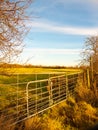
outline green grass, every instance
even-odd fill
[[[75,73],[81,71],[78,69],[59,69],[43,68],[13,68],[9,68],[6,70],[6,74],[0,74],[0,102],[1,102],[0,106],[0,110],[5,109],[5,108],[10,106],[12,104],[12,105],[16,103],[13,102],[13,104],[11,102],[11,100],[15,100],[16,102],[17,94],[17,87],[19,92],[21,89],[22,91],[26,91],[26,86],[29,81],[40,80],[45,79],[49,79],[47,78],[52,77],[58,75],[57,72],[63,72],[68,74]],[[21,93],[17,96],[21,97],[24,97],[24,93]],[[9,93],[12,93],[15,92],[15,94],[9,95]],[[24,83],[22,84],[18,84],[18,85],[15,83]],[[40,84],[42,85],[45,83]],[[1,67],[0,69],[2,69]]]
[[[7,75],[2,75],[1,73],[0,78],[0,84],[8,84],[20,82],[28,82],[33,80],[37,80],[46,79],[52,76],[58,75],[54,73],[62,72],[61,73],[63,72],[68,74],[80,72],[82,70],[78,69],[59,69],[43,68],[7,68],[6,72],[5,70],[6,74]],[[1,69],[0,71],[4,68],[0,68]],[[55,74],[51,74],[51,72],[53,73]],[[39,74],[40,73],[42,74]]]
[[[29,120],[25,121],[25,128],[23,129],[23,124],[21,127],[20,125],[20,130],[30,130],[34,129],[39,130],[70,130],[68,129],[77,130],[85,130],[96,122],[98,122],[98,108],[92,107],[91,104],[92,100],[94,103],[95,99],[98,101],[98,94],[96,95],[97,97],[95,97],[95,95],[92,90],[89,89],[85,86],[84,85],[80,79],[76,91],[76,96],[73,98],[69,98],[67,101],[60,104],[46,112],[47,113],[42,115],[44,116],[41,118],[40,117],[30,118]],[[50,75],[47,73],[56,72],[64,72],[68,74],[76,73],[82,71],[78,69],[52,69],[34,68],[20,68],[14,69],[16,68],[10,70],[9,68],[8,73],[9,74],[4,75],[0,75],[0,101],[1,99],[0,106],[0,110],[4,109],[16,103],[10,104],[12,99],[11,98],[15,99],[14,94],[12,98],[4,95],[10,92],[14,92],[17,91],[17,85],[9,85],[12,83],[21,82],[27,82],[29,81],[38,79],[38,80],[42,79],[46,79],[50,76],[56,76],[53,74],[54,75]],[[19,85],[19,89],[25,89],[25,85]],[[37,76],[33,73],[44,73],[46,74],[41,74],[36,77]],[[3,127],[6,127],[5,129],[3,128],[3,130],[7,129],[8,122],[7,124]],[[25,95],[19,95],[18,96],[22,97]],[[23,100],[22,103],[26,101],[24,100]],[[10,110],[11,112],[12,114],[12,110]],[[18,125],[17,128],[19,127]]]
[[[74,72],[78,72],[82,70],[78,69],[72,69],[74,68],[70,69],[61,69],[63,68],[58,69],[52,68],[54,69],[50,68],[40,68],[42,67],[36,68],[29,68],[23,67],[21,68],[0,68],[0,72],[13,73],[24,74],[28,73],[26,74],[38,73],[42,73],[46,72],[44,73],[49,72],[47,73],[52,72],[68,72],[66,73]]]

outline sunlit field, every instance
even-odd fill
[[[17,103],[18,103],[20,111],[22,111],[22,109],[27,109],[25,108],[27,107],[22,105],[24,104],[26,105],[26,87],[28,83],[28,82],[38,80],[49,79],[50,77],[54,77],[59,75],[70,74],[71,74],[83,71],[81,69],[77,69],[71,68],[73,69],[57,68],[43,68],[39,67],[39,68],[34,67],[32,68],[22,67],[18,68],[13,67],[9,68],[0,68],[0,73],[1,71],[0,78],[0,97],[1,101],[0,106],[0,110],[3,116],[5,114],[4,110],[5,111],[7,112],[5,113],[9,115],[9,112],[12,116],[14,112],[15,113],[16,113],[17,107]],[[43,87],[44,85],[44,83],[40,83],[40,86]],[[44,91],[46,92],[48,90],[43,90],[44,93]],[[14,105],[14,110],[13,108]],[[20,107],[21,105],[21,109]],[[36,87],[36,84],[35,85]]]
[[[24,122],[21,122],[20,128],[17,128],[21,130],[26,130],[30,129],[30,130],[34,129],[39,130],[40,128],[44,130],[53,130],[51,129],[55,130],[59,128],[58,130],[72,129],[73,130],[84,130],[94,124],[95,120],[97,123],[98,119],[97,117],[98,113],[97,108],[95,108],[96,102],[98,102],[98,98],[97,94],[95,99],[95,94],[87,88],[84,84],[80,78],[80,80],[75,90],[76,94],[75,97],[69,98],[67,101],[52,108],[42,115],[42,116],[31,118],[30,119],[25,121],[25,129],[22,128],[22,123]],[[1,71],[0,78],[0,99],[1,101],[0,106],[0,110],[2,114],[6,117],[7,114],[12,114],[16,112],[17,106],[17,96],[22,100],[19,100],[20,107],[20,111],[26,108],[24,107],[26,106],[22,106],[26,101],[25,94],[26,90],[26,86],[29,81],[47,79],[51,77],[56,76],[60,74],[73,74],[78,72],[82,72],[82,70],[81,69],[71,68],[47,68],[35,67],[31,68],[23,67],[18,68],[12,67],[14,68],[0,68],[0,73]],[[2,117],[1,117],[1,122],[2,122],[6,119]],[[6,115],[5,114],[4,110],[7,110]],[[7,122],[8,126],[9,126],[10,122]],[[14,105],[16,109],[11,108],[13,107]],[[49,125],[48,127],[47,125],[47,121]],[[17,95],[17,91],[19,92],[18,95]],[[20,127],[16,125],[15,127]],[[4,130],[8,128],[3,128]],[[13,116],[14,120],[15,116]],[[15,130],[14,128],[11,130]],[[55,126],[59,125],[58,126],[58,127]]]
[[[38,68],[35,67],[31,68],[23,67],[21,68],[0,68],[0,72],[4,72],[10,74],[8,73],[12,73],[16,74],[15,73],[21,74],[25,74],[29,73],[28,74],[38,73],[42,73],[46,72],[44,73],[55,72],[62,72],[71,73],[69,72],[73,73],[71,72],[77,72],[81,71],[81,69],[77,69],[71,68],[72,69],[68,68],[62,68],[64,69],[60,68],[56,69],[58,68],[44,68],[38,67],[40,68],[36,67]]]
[[[18,91],[25,91],[27,83],[30,81],[40,80],[47,79],[51,77],[67,73],[67,74],[76,73],[82,71],[79,69],[65,69],[59,68],[61,69],[47,68],[40,68],[42,67],[36,68],[37,67],[29,68],[24,67],[20,68],[14,68],[10,67],[12,68],[0,68],[0,70],[2,73],[0,75],[0,91],[1,95],[0,98],[2,99],[1,106],[0,104],[1,109],[5,107],[6,106],[10,105],[9,102],[10,104],[8,97],[7,98],[6,93],[10,93],[10,92],[12,93],[16,91],[18,86]],[[4,102],[6,103],[3,103]]]
[[[31,68],[24,67],[18,68],[13,67],[15,68],[10,67],[12,68],[0,68],[0,74],[1,72],[0,77],[0,84],[10,84],[19,82],[20,83],[24,82],[28,82],[32,80],[34,81],[35,80],[48,79],[50,77],[55,76],[59,74],[64,74],[62,73],[67,74],[71,74],[79,72],[83,72],[82,71],[81,69],[72,69],[74,68],[70,69],[66,69],[62,68],[64,69],[60,68],[59,69],[55,68],[44,68],[38,67],[40,68],[36,67],[38,68],[35,67]]]

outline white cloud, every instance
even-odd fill
[[[97,13],[98,11],[98,0],[70,0],[72,1],[68,0],[56,0],[55,3],[58,4],[60,3],[64,5],[65,7],[73,3],[79,6],[83,5],[85,9],[86,7],[88,11],[89,10],[91,14],[92,12],[94,16],[94,13]],[[80,8],[81,8],[81,7],[80,6]]]
[[[57,49],[43,48],[27,48],[23,50],[25,51],[23,52],[31,54],[32,51],[32,54],[38,54],[36,55],[40,54],[42,55],[45,54],[49,54],[47,55],[51,54],[49,55],[54,54],[79,54],[81,50],[79,49]]]
[[[79,27],[69,26],[65,26],[57,25],[57,23],[54,23],[56,24],[49,22],[51,23],[42,21],[36,22],[38,21],[33,22],[35,21],[30,21],[28,24],[28,26],[31,26],[33,31],[41,32],[45,31],[43,32],[51,32],[64,34],[77,35],[89,35],[87,36],[92,35],[97,35],[98,33],[97,33],[98,31],[98,27],[94,28],[89,28],[91,27],[88,28],[84,27],[86,28]]]
[[[71,0],[73,1],[67,0],[56,0],[56,3],[61,3],[65,4],[70,3],[82,3],[87,4],[85,3],[90,4],[96,5],[97,3],[98,5],[98,0],[81,0],[83,1],[75,0]]]
[[[71,66],[76,65],[80,62],[78,61],[79,57],[80,51],[79,49],[57,49],[41,48],[25,48],[22,54],[21,55],[21,59],[22,59],[21,63],[25,63],[24,62],[27,64],[40,65],[49,65],[47,66],[51,65],[49,66],[54,65],[60,65]]]
[[[78,57],[80,53],[81,50],[79,49],[55,49],[51,48],[53,49],[45,48],[25,48],[22,54],[21,55],[21,59],[22,59],[21,63],[31,64],[36,65],[49,65],[47,66],[52,65],[63,65],[68,66],[77,65],[79,61],[78,62]]]

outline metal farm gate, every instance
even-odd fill
[[[10,91],[5,93],[4,91],[0,93],[0,99],[2,106],[0,109],[1,118],[5,119],[0,123],[0,125],[5,125],[7,120],[10,120],[10,124],[14,124],[24,120],[42,112],[62,102],[67,99],[67,97],[74,94],[74,91],[78,81],[78,78],[83,75],[81,73],[65,74],[63,72],[63,74],[50,77],[46,79],[43,79],[34,81],[30,81],[26,83],[17,83],[16,86],[17,89],[13,92],[14,87],[15,89],[15,84],[11,84],[10,87],[13,86],[14,86],[12,90],[10,88]],[[18,86],[20,85],[21,87],[19,88]]]

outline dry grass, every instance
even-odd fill
[[[36,116],[32,118],[31,118],[26,121],[25,122],[25,126],[24,130],[42,130],[42,122],[40,117]]]
[[[87,103],[92,105],[94,107],[98,107],[98,89],[97,87],[95,91],[95,88],[89,88],[86,86],[80,81],[78,82],[80,82],[78,86],[76,87],[75,94],[75,99],[78,103],[78,101],[83,101],[87,102]]]
[[[18,125],[11,127],[9,127],[9,124],[12,122],[8,119],[6,119],[2,116],[0,119],[0,124],[3,124],[4,121],[7,124],[5,125],[1,125],[0,130],[71,130],[86,130],[93,125],[98,121],[98,108],[97,110],[98,102],[98,94],[95,94],[95,91],[92,89],[87,88],[82,82],[83,81],[79,81],[79,82],[75,91],[75,97],[71,97],[66,100],[67,101],[60,104],[55,107],[48,110],[46,114],[42,114],[44,115],[41,117],[38,116],[34,117],[33,117]]]
[[[14,126],[10,126],[10,125],[12,121],[12,119],[8,119],[3,116],[0,116],[0,130],[15,130],[15,126],[13,125]]]

